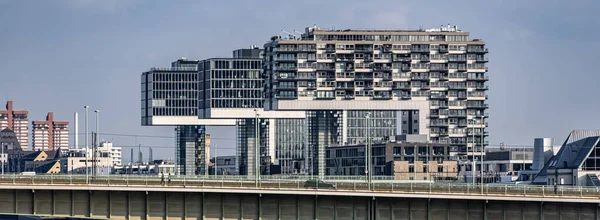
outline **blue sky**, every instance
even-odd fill
[[[230,56],[233,49],[262,44],[282,29],[292,31],[316,24],[321,27],[402,29],[423,27],[430,28],[449,23],[471,33],[471,38],[484,38],[490,51],[489,75],[490,143],[494,145],[499,143],[532,145],[534,137],[555,137],[561,144],[570,130],[577,128],[597,128],[600,121],[597,112],[600,106],[596,90],[600,77],[594,54],[600,52],[600,19],[597,14],[600,2],[591,0],[567,1],[550,0],[456,1],[340,1],[278,1],[274,0],[254,1],[228,1],[89,0],[21,1],[0,0],[0,101],[14,100],[16,108],[30,110],[30,120],[41,120],[49,110],[55,112],[55,118],[72,121],[73,112],[78,111],[83,115],[83,105],[101,110],[101,132],[120,134],[140,134],[154,136],[173,136],[173,127],[140,127],[140,74],[151,67],[166,66],[179,57],[198,59],[219,56]],[[105,136],[104,140],[112,140],[117,145],[129,146],[138,144],[157,146],[154,150],[155,158],[173,157],[173,139],[120,136]],[[223,151],[233,153],[235,134],[233,128],[210,128],[214,141]],[[80,132],[83,132],[83,117],[80,117]],[[130,157],[126,148],[124,158]],[[90,128],[94,127],[92,115]]]

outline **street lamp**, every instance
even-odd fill
[[[371,177],[372,173],[371,166],[371,157],[370,136],[370,131],[369,124],[370,112],[366,112],[365,116],[366,136],[365,134],[366,139],[365,148],[365,175],[369,190],[371,187]]]
[[[89,173],[88,166],[89,155],[88,134],[89,125],[88,127],[89,111],[89,106],[85,105],[87,106],[84,106],[85,112],[85,145],[86,149],[85,154],[85,165],[86,179],[86,183],[89,183]]]
[[[99,137],[99,117],[100,110],[96,110],[94,111],[96,114],[96,131],[94,147],[94,162],[95,166],[94,167],[94,174],[95,176],[98,172],[98,168],[99,168],[97,164],[96,159],[100,159],[98,157]]]
[[[480,185],[481,190],[481,194],[483,194],[483,166],[484,144],[484,130],[486,126],[485,127],[484,116],[482,112],[481,117],[482,126],[480,130],[481,134],[481,146],[480,150],[481,154],[480,155],[481,167],[480,171],[481,175],[481,187]]]
[[[472,180],[472,184],[475,185],[475,171],[476,167],[475,160],[475,131],[475,119],[470,119],[471,123],[472,143],[472,167],[471,172]]]
[[[260,157],[260,149],[259,130],[259,116],[258,109],[254,109],[255,115],[255,183],[256,187],[258,187],[260,171],[260,161],[259,163]]]

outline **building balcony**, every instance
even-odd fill
[[[449,52],[449,48],[447,47],[442,47],[440,46],[438,51],[441,53],[448,53]]]
[[[477,90],[488,90],[489,89],[488,85],[479,85],[475,87]]]
[[[376,66],[372,68],[374,69],[373,70],[382,71],[389,72],[387,71],[392,71],[392,68],[387,66]]]
[[[411,76],[411,79],[414,80],[427,80],[427,81],[429,80],[429,76],[422,76],[418,75],[415,75]]]
[[[484,58],[479,57],[477,58],[476,58],[475,62],[485,63],[489,62],[489,61],[488,57],[482,57]]]
[[[396,62],[411,62],[412,59],[409,57],[393,57],[393,59],[392,60]]]
[[[335,88],[339,90],[354,90],[355,87],[353,86],[336,86]]]
[[[430,52],[430,48],[428,47],[413,47],[412,49],[411,47],[411,52],[415,52],[420,53],[426,52],[428,53]]]
[[[474,47],[468,47],[467,50],[468,53],[488,53],[488,48]]]
[[[430,99],[447,99],[448,97],[448,95],[438,94],[431,94]],[[442,107],[441,104],[440,107]],[[447,107],[447,106],[448,105],[444,106]]]
[[[467,79],[468,80],[486,81],[490,79],[489,78],[486,74],[486,76],[468,76]]]
[[[448,122],[431,122],[430,125],[430,127],[446,127],[448,126]]]
[[[467,116],[467,114],[449,113],[448,115],[449,117],[458,118],[466,118]]]
[[[371,53],[373,52],[373,48],[371,47],[366,48],[364,47],[358,47],[353,50],[357,53]]]
[[[467,107],[470,108],[488,108],[488,104],[479,104],[467,103]]]
[[[392,96],[388,95],[374,95],[373,98],[375,100],[387,100],[392,99]]]
[[[450,84],[448,87],[449,89],[462,90],[466,90],[467,88],[466,86],[462,85],[454,85]]]
[[[278,66],[277,65],[276,70],[289,71],[296,71],[297,69],[297,67],[295,66]]]
[[[356,75],[355,80],[372,81],[373,79],[373,77],[371,76],[357,76]]]

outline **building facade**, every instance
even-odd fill
[[[450,156],[450,145],[446,144],[410,143],[391,142],[389,143],[377,143],[372,145],[371,153],[372,175],[381,176],[392,176],[398,180],[433,180],[456,179],[459,173],[458,166],[458,162],[454,157]],[[365,154],[366,150],[365,145],[354,145],[350,146],[344,146],[330,147],[326,148],[326,166],[325,175],[359,176],[366,175],[366,170],[365,165],[366,161]]]
[[[431,143],[449,144],[451,154],[462,155],[466,159],[472,147],[485,146],[486,109],[487,51],[483,40],[470,40],[469,33],[448,26],[436,29],[408,31],[394,30],[325,30],[314,27],[308,28],[302,36],[274,37],[265,44],[264,68],[265,86],[265,109],[275,111],[307,111],[308,144],[312,149],[316,167],[314,173],[323,174],[324,151],[327,147],[364,143],[368,135],[375,141],[384,141],[391,136],[402,134],[428,134]]]
[[[53,113],[49,112],[46,117],[46,121],[33,121],[32,124],[33,129],[32,132],[32,136],[33,150],[40,151],[64,149],[69,148],[68,121],[55,121],[53,117]]]
[[[29,149],[29,133],[28,127],[29,129],[28,110],[13,110],[13,101],[8,101],[6,105],[6,110],[0,110],[0,130],[3,130],[7,128],[14,132],[19,142],[22,149],[25,150]]]

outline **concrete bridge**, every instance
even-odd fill
[[[436,183],[405,183],[386,181],[377,181],[370,184],[363,182],[336,182],[336,187],[319,189],[304,187],[304,180],[264,180],[259,183],[241,179],[174,178],[169,182],[157,178],[134,176],[103,176],[90,179],[80,176],[0,176],[0,213],[46,216],[81,217],[100,219],[429,219],[442,219],[446,220],[461,219],[564,219],[568,220],[583,219],[599,219],[600,194],[596,188],[569,187],[546,187],[506,185],[485,185],[483,189],[476,185]]]

